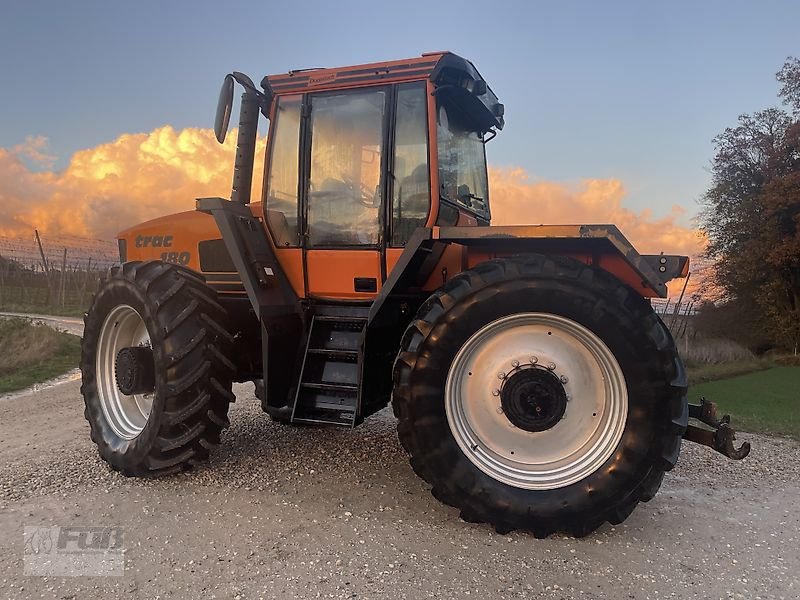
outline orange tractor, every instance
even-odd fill
[[[81,362],[86,415],[102,459],[127,476],[168,474],[207,459],[225,429],[233,382],[253,381],[264,409],[276,422],[354,426],[392,402],[401,442],[415,471],[429,483],[436,498],[459,508],[464,520],[488,522],[500,532],[522,527],[541,537],[558,530],[584,536],[606,521],[621,523],[639,502],[651,499],[678,457],[682,439],[687,437],[739,459],[749,447],[734,448],[729,423],[715,419],[713,404],[688,405],[686,374],[669,331],[651,308],[649,298],[666,296],[666,281],[687,274],[687,256],[639,255],[614,225],[491,226],[485,146],[504,126],[504,107],[471,62],[446,51],[413,59],[333,69],[301,70],[263,78],[259,90],[246,75],[234,72],[224,79],[214,128],[220,143],[227,133],[236,82],[243,87],[231,200],[200,197],[196,209],[140,224],[119,234],[120,264],[103,280],[86,317]],[[262,202],[250,198],[259,113],[270,122]],[[712,427],[687,426],[690,414]]]

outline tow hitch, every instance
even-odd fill
[[[738,449],[734,447],[735,432],[730,426],[730,415],[724,415],[721,419],[717,417],[717,405],[701,396],[699,405],[689,404],[689,416],[713,428],[711,430],[693,425],[689,425],[683,437],[690,441],[707,446],[731,459],[738,460],[745,458],[750,453],[751,445],[745,441]]]

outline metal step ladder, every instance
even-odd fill
[[[353,427],[358,419],[360,411],[363,361],[364,333],[367,322],[369,307],[341,305],[317,305],[314,310],[291,418],[291,422],[315,424],[325,423]]]

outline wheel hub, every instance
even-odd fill
[[[549,371],[534,367],[517,371],[505,381],[500,394],[501,405],[506,416],[515,426],[530,432],[540,432],[551,428],[563,418],[567,404],[567,394],[559,379]]]
[[[155,383],[154,371],[155,367],[150,336],[142,316],[131,306],[122,304],[111,309],[104,321],[98,337],[95,362],[97,391],[103,413],[108,424],[115,434],[124,440],[131,440],[137,437],[146,426],[153,407]]]
[[[115,362],[115,376],[117,387],[121,393],[127,395],[151,393],[155,387],[155,373],[152,348],[142,347],[124,347],[118,352]]]
[[[594,473],[613,453],[625,429],[628,401],[624,374],[613,353],[595,333],[575,321],[555,314],[530,312],[511,314],[486,324],[475,332],[462,346],[452,360],[445,387],[445,408],[451,433],[461,450],[474,465],[494,479],[517,488],[547,490],[568,486]]]

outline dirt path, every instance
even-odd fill
[[[615,529],[607,525],[589,538],[578,540],[557,536],[541,541],[521,532],[500,536],[487,526],[463,523],[455,511],[436,502],[410,468],[394,433],[394,418],[385,410],[354,430],[288,427],[269,422],[246,386],[238,386],[230,427],[210,466],[186,474],[153,481],[127,479],[105,469],[89,440],[77,381],[0,403],[0,595],[4,598],[179,598],[188,597],[229,598],[308,597],[467,598],[662,598],[797,598],[800,594],[800,445],[786,440],[748,436],[755,443],[751,457],[738,464],[688,444],[675,471],[669,474],[660,494]],[[47,578],[22,576],[24,525],[123,525],[127,566],[124,577],[90,578]]]

